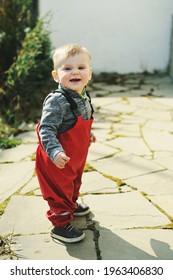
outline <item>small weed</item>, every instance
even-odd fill
[[[6,207],[7,207],[7,205],[10,199],[10,197],[4,201],[0,204],[0,215],[3,215],[4,212]]]
[[[173,223],[165,225],[161,228],[165,229],[168,229],[173,230]]]
[[[20,144],[21,144],[21,141],[18,139],[1,138],[0,141],[0,149],[6,149],[10,148],[15,147]]]
[[[125,183],[120,179],[116,177],[115,177],[102,173],[103,176],[115,182],[116,182],[118,188],[120,188],[120,187],[125,185]]]
[[[11,244],[15,242],[12,241],[12,235],[9,237],[4,237],[0,236],[0,256],[6,255],[4,256],[9,256],[10,259],[14,259],[14,256],[16,259],[16,257],[11,248]]]
[[[110,125],[109,132],[109,134],[112,134],[114,131],[114,126],[112,125]]]
[[[88,172],[95,171],[95,170],[92,166],[87,163],[86,163],[84,168],[84,172]]]
[[[36,157],[36,153],[33,153],[30,157],[31,161],[35,161]]]
[[[122,101],[126,101],[129,105],[130,104],[129,99],[128,97],[121,97]]]

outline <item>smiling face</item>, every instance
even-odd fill
[[[91,78],[92,72],[92,70],[90,66],[90,59],[86,53],[80,53],[78,54],[73,55],[75,56],[70,56],[62,60],[59,66],[58,65],[58,69],[53,71],[52,74],[56,82],[60,83],[65,87],[71,90],[77,91],[80,95],[81,94],[84,88],[88,83]]]

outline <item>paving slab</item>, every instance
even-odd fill
[[[42,196],[42,194],[40,188],[33,190],[34,195],[38,196]]]
[[[82,185],[80,193],[83,195],[83,194],[94,193],[92,194],[106,193],[110,193],[119,192],[116,182],[109,179],[105,177],[99,173],[95,171],[91,171],[93,172],[84,172],[83,174],[82,181]]]
[[[119,137],[115,139],[106,142],[111,146],[120,149],[124,151],[127,151],[137,155],[143,156],[144,155],[151,155],[151,152],[148,147],[145,143],[142,138],[131,137],[125,136],[127,137]]]
[[[170,111],[165,111],[150,109],[150,108],[146,110],[147,109],[140,108],[142,109],[138,109],[135,113],[134,111],[134,116],[136,116],[144,118],[146,120],[153,120],[166,121],[170,121],[172,120],[171,113]]]
[[[101,108],[101,112],[106,111],[110,113],[112,112],[115,113],[131,114],[135,112],[138,108],[135,106],[129,106],[128,103],[123,102],[121,103],[116,102],[115,103],[114,98],[111,103],[112,104],[108,104]]]
[[[145,90],[144,89],[142,90],[146,92],[144,93],[142,93],[141,96],[144,97],[149,98],[153,97],[151,98],[157,98],[155,97],[159,98],[163,98],[164,97],[163,93],[159,91],[156,87],[153,87],[149,86],[147,91],[147,86]]]
[[[99,247],[101,251],[101,256],[103,260],[173,260],[173,231],[169,230],[161,230],[157,229],[153,230],[147,229],[123,230],[108,229],[98,226],[100,233],[99,243]]]
[[[20,162],[4,164],[0,164],[0,204],[17,191],[28,182],[29,182],[32,177],[34,172],[34,168],[35,164],[34,161],[20,161]]]
[[[155,172],[163,170],[163,167],[160,166],[155,163],[133,154],[126,152],[120,152],[113,156],[114,157],[102,159],[94,162],[91,162],[91,165],[98,171],[103,173],[104,174],[111,176],[115,178],[125,179]]]
[[[0,235],[15,234],[31,234],[46,233],[50,232],[51,228],[52,228],[51,224],[45,216],[45,214],[48,208],[46,203],[41,197],[29,196],[13,196],[10,200],[0,221]]]
[[[152,109],[154,112],[163,111],[170,111],[170,105],[168,108],[167,104],[163,103],[162,102],[163,99],[154,98],[142,97],[132,97],[134,98],[130,98],[129,101],[130,105],[137,106],[138,108],[145,109],[148,113],[149,108],[152,113]]]
[[[105,88],[105,90],[109,92],[114,92],[112,93],[117,92],[128,90],[127,89],[125,86],[115,85],[111,84],[113,85],[105,84],[101,84],[100,82],[99,87],[101,88]]]
[[[159,151],[161,152],[157,151],[159,152],[154,152],[154,159],[153,161],[160,165],[161,166],[162,166],[166,169],[171,170],[169,171],[173,171],[173,153],[168,151]]]
[[[107,139],[108,139],[109,135],[108,131],[104,130],[92,130],[92,133],[93,131],[97,139],[99,139],[95,144],[94,142],[94,146],[99,140],[99,143],[101,143],[105,144]],[[94,147],[92,143],[89,150],[89,153],[88,158],[90,155],[90,149],[92,152],[92,149],[94,154],[94,149],[95,145]]]
[[[119,136],[126,136],[137,137],[141,137],[140,129],[140,125],[135,123],[134,124],[132,123],[123,123],[123,121],[122,121],[119,123],[113,124],[113,131],[112,135]]]
[[[163,172],[158,172],[136,177],[129,179],[125,179],[126,184],[128,184],[135,187],[140,191],[147,193],[149,195],[173,195],[173,172],[169,171],[161,171]]]
[[[29,158],[34,154],[36,150],[37,144],[21,144],[16,147],[8,149],[6,149],[0,152],[0,163],[4,163],[20,161],[29,157]]]
[[[39,185],[37,176],[33,176],[29,182],[20,190],[20,194],[26,194],[30,192],[33,192],[37,189],[39,189]]]
[[[93,232],[89,230],[85,230],[85,238],[83,241],[76,244],[67,244],[60,242],[54,242],[51,238],[49,234],[41,234],[25,236],[18,236],[13,238],[14,244],[12,245],[12,249],[17,256],[19,260],[76,260],[96,260],[95,244],[93,238]]]
[[[161,98],[155,98],[155,100],[159,103],[160,103],[166,106],[170,109],[172,109],[173,105],[173,97],[172,99],[173,95],[172,93],[172,96],[170,97],[166,97],[159,99]],[[171,91],[173,92],[172,85],[171,83]]]
[[[117,151],[117,149],[115,149],[106,145],[102,143],[97,142],[92,144],[91,144],[89,149],[88,158],[87,156],[87,161],[93,161],[101,158],[105,158],[103,157],[114,155]]]
[[[151,129],[143,127],[142,130],[143,136],[146,142],[150,148],[151,150],[156,151],[158,150],[163,151],[172,151],[173,149],[173,135],[166,131],[158,131]]]
[[[19,139],[23,142],[21,143],[38,143],[38,139],[36,131],[27,131],[29,132],[24,132],[19,134],[14,138]]]
[[[173,131],[173,122],[171,121],[164,122],[166,121],[164,121],[150,120],[145,124],[145,128],[147,128],[155,130],[163,131],[167,131],[172,133]]]
[[[92,102],[94,107],[97,108],[99,107],[100,109],[102,106],[106,106],[107,105],[112,104],[112,102],[116,99],[113,97],[106,97],[102,98],[92,98]],[[117,101],[122,99],[118,97],[116,100]]]
[[[147,89],[142,89],[140,88],[138,89],[132,86],[128,88],[127,87],[126,92],[119,93],[119,96],[127,98],[142,97],[147,95],[149,93],[145,90]]]
[[[159,206],[159,208],[164,210],[164,212],[168,214],[172,219],[173,220],[173,194],[171,195],[165,195],[164,194],[160,195],[148,196],[154,204]]]
[[[131,124],[135,124],[140,125],[140,126],[145,124],[146,123],[146,119],[143,118],[143,117],[131,115],[121,115],[121,122],[122,124],[127,126],[127,130],[128,129],[128,125]]]
[[[109,93],[107,90],[101,89],[97,89],[99,90],[94,90],[92,93],[93,96],[96,97],[104,97],[110,94]]]
[[[108,133],[109,133],[109,130],[108,123],[104,120],[100,122],[98,122],[100,121],[96,118],[93,123],[92,128],[96,130],[97,131],[102,130],[100,131],[104,131]]]
[[[131,192],[118,194],[94,195],[96,196],[90,195],[86,195],[84,198],[84,202],[89,205],[92,210],[93,218],[96,221],[100,223],[100,226],[110,229],[119,229],[139,227],[148,227],[146,226],[152,227],[164,225],[170,223],[170,220],[160,211],[155,207],[142,195],[136,191]]]
[[[99,119],[99,115],[98,117],[95,117],[95,120],[92,127],[92,132],[94,132],[94,134],[95,134],[97,138],[97,142],[93,144],[101,143],[104,143],[108,137],[110,129],[110,121],[108,124],[108,121],[104,119],[104,121],[100,121]],[[90,148],[91,149],[93,145],[91,145]]]

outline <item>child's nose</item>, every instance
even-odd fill
[[[73,68],[72,74],[73,73],[74,74],[79,73],[79,69],[77,68]]]

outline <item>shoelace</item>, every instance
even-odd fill
[[[71,224],[68,225],[64,228],[67,229],[70,231],[72,231],[74,229],[74,225],[73,227]]]

